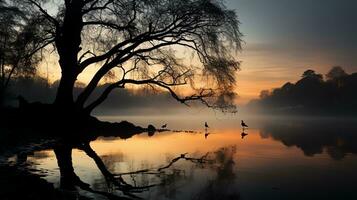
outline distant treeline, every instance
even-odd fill
[[[280,88],[273,89],[272,91],[265,90],[261,91],[260,98],[256,100],[253,100],[247,105],[249,109],[257,111],[258,113],[273,114],[293,114],[297,115],[301,114],[324,115],[357,115],[357,73],[347,74],[341,67],[337,66],[331,69],[325,76],[325,79],[319,74],[312,70],[307,70],[302,74],[302,78],[294,84],[289,82],[285,84]]]
[[[177,112],[177,108],[187,109],[187,108],[172,98],[169,93],[161,91],[154,91],[150,89],[141,88],[143,89],[118,89],[109,95],[108,99],[95,110],[95,113],[110,115],[113,114],[157,114],[163,111],[166,113]],[[36,76],[34,77],[15,77],[6,94],[5,103],[8,106],[12,106],[16,107],[18,103],[17,97],[20,95],[30,102],[53,103],[56,93],[58,85],[58,81],[51,84],[45,79],[41,77]],[[98,87],[90,101],[98,97],[101,93],[108,85],[105,84]],[[85,85],[81,83],[77,83],[73,93],[76,98]]]

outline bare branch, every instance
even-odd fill
[[[128,29],[133,26],[130,25],[130,24],[123,26],[117,25],[117,24],[106,21],[85,21],[87,22],[83,22],[83,26],[94,25],[107,26],[107,27],[115,29],[119,31]]]
[[[100,1],[98,0],[90,0],[84,3],[87,4],[91,2],[92,1],[93,1],[89,7],[88,9],[84,9],[82,12],[83,15],[88,13],[89,12],[97,10],[101,10],[106,9],[108,8],[108,4],[109,6],[113,1],[114,0],[109,0],[101,6],[96,6],[96,4]]]
[[[39,10],[45,17],[47,19],[52,23],[54,24],[57,29],[59,26],[59,22],[53,17],[45,10],[42,7],[39,3],[34,0],[29,0],[29,2],[36,6]]]
[[[78,60],[78,63],[80,63],[84,57],[88,54],[90,54],[94,57],[96,57],[96,54],[93,53],[89,50],[87,51],[80,56]]]

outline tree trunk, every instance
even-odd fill
[[[72,152],[73,146],[72,146],[68,144],[60,144],[62,145],[57,145],[54,149],[55,157],[56,155],[57,162],[60,172],[60,187],[64,189],[74,190],[76,185],[83,189],[89,189],[90,185],[82,181],[81,180],[75,173],[72,161]],[[69,142],[67,141],[61,141],[64,142]]]
[[[61,145],[54,148],[54,151],[57,159],[57,163],[60,171],[60,187],[64,189],[74,189],[78,179],[77,175],[75,174],[72,162],[72,147],[68,145]]]
[[[76,76],[72,73],[64,72],[62,72],[62,74],[59,85],[57,91],[55,102],[55,104],[61,108],[69,109],[73,109],[74,108],[73,91],[74,85],[76,80]]]
[[[82,12],[81,12],[83,4],[82,1],[69,1],[66,5],[65,14],[63,22],[63,25],[58,27],[56,31],[56,41],[55,41],[58,53],[60,58],[59,62],[62,72],[61,78],[56,95],[55,104],[59,107],[61,112],[76,112],[76,109],[73,98],[73,91],[74,85],[78,75],[78,68],[79,68],[77,59],[78,53],[81,49],[81,32],[83,27],[82,16]]]

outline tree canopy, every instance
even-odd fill
[[[304,71],[302,75],[302,78],[314,79],[321,80],[323,79],[323,76],[321,74],[317,74],[314,70],[309,69],[305,71]]]
[[[59,0],[55,1],[39,0],[19,0],[14,2],[20,10],[25,10],[29,16],[35,16],[42,21],[35,24],[36,29],[41,31],[43,40],[39,42],[43,48],[52,43],[58,56],[62,75],[59,85],[55,103],[64,106],[74,105],[89,112],[105,100],[110,92],[116,88],[123,88],[129,85],[144,85],[154,88],[159,88],[169,91],[173,98],[185,104],[189,101],[198,100],[208,106],[226,111],[235,111],[234,99],[236,95],[234,91],[234,85],[236,81],[235,73],[239,68],[240,63],[235,57],[236,51],[241,49],[241,34],[239,30],[239,23],[235,11],[228,9],[221,0],[187,0],[183,1],[171,0],[158,1],[154,0]],[[91,66],[96,66],[97,71],[77,99],[73,98],[73,88],[78,75]],[[111,83],[98,99],[92,102],[87,101],[100,82],[109,77]],[[188,87],[191,94],[182,94],[179,89]],[[191,55],[198,62],[188,62],[187,54]]]

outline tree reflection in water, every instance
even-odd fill
[[[217,174],[216,178],[212,180],[208,181],[208,182],[204,188],[192,199],[197,200],[214,200],[218,199],[223,200],[231,200],[240,199],[240,195],[238,191],[233,187],[236,176],[234,169],[235,164],[234,160],[234,156],[236,152],[236,146],[228,148],[222,148],[215,152],[215,160],[217,163],[217,165],[213,166]]]
[[[355,120],[341,119],[343,120],[331,119],[327,120],[297,119],[292,120],[272,120],[264,121],[260,123],[261,128],[260,131],[261,138],[267,138],[269,137],[281,142],[286,146],[295,146],[301,149],[306,156],[312,156],[323,153],[324,151],[332,158],[336,160],[340,160],[350,153],[357,154],[357,124]]]
[[[214,152],[209,152],[198,158],[191,157],[186,154],[182,154],[172,159],[167,165],[157,168],[151,168],[147,167],[140,170],[122,173],[113,173],[115,159],[113,160],[100,157],[90,146],[90,141],[86,140],[70,141],[64,140],[55,145],[54,150],[60,171],[60,188],[74,191],[77,187],[88,192],[101,195],[111,199],[133,199],[140,198],[138,195],[149,190],[155,186],[156,196],[164,196],[168,198],[174,198],[182,185],[186,181],[192,179],[194,171],[192,170],[181,169],[174,164],[183,161],[192,163],[196,167],[212,170],[216,172],[216,177],[208,182],[201,191],[195,191],[192,199],[198,200],[203,199],[239,199],[239,193],[230,187],[234,182],[236,176],[234,170],[235,163],[233,158],[236,151],[236,146],[222,148]],[[94,189],[87,183],[83,182],[76,174],[73,167],[72,158],[72,149],[78,149],[83,151],[93,160],[103,176],[108,188],[107,192]]]

